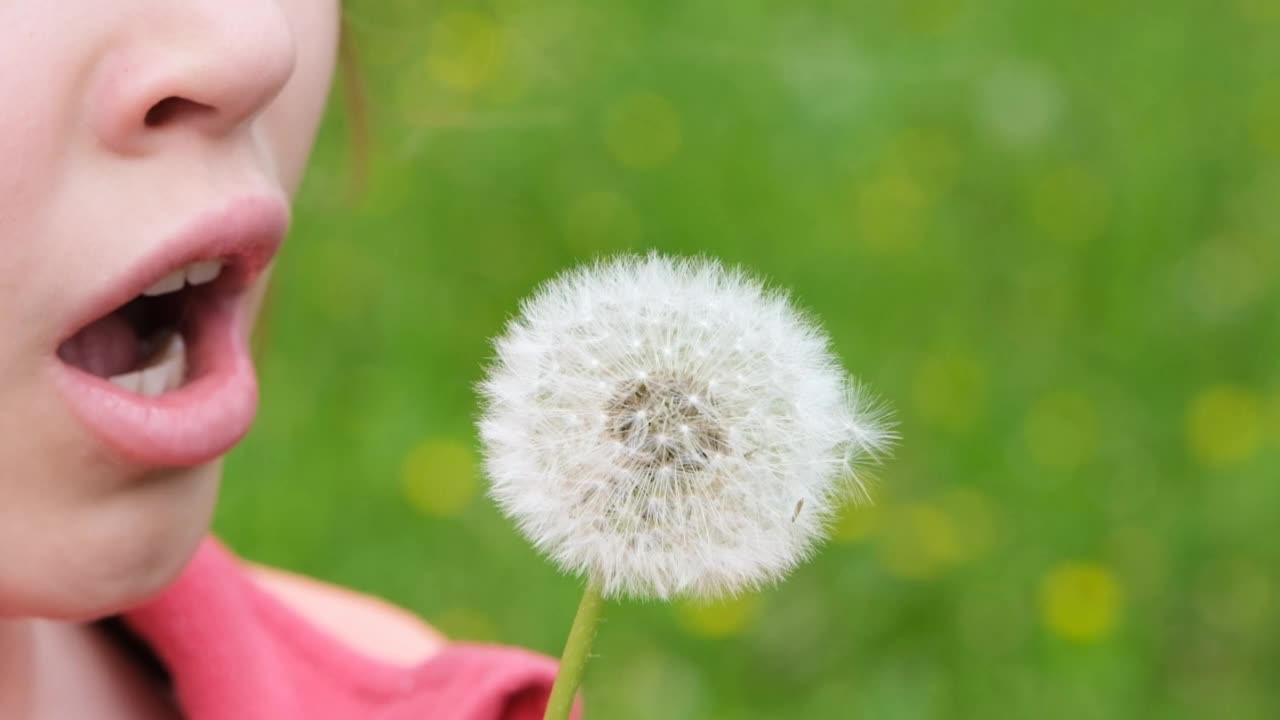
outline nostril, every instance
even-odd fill
[[[215,111],[213,107],[181,97],[171,96],[163,99],[151,107],[147,112],[144,119],[146,126],[151,127],[160,127],[190,117],[195,117],[211,113]]]

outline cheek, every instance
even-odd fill
[[[29,4],[0,2],[0,333],[6,340],[0,348],[0,381],[10,380],[14,371],[6,361],[17,360],[16,350],[26,346],[34,331],[42,326],[43,295],[48,287],[58,287],[60,279],[47,259],[50,254],[69,252],[73,249],[40,242],[51,219],[49,199],[66,169],[69,155],[72,113],[68,78],[75,75],[77,29],[72,18],[63,17],[56,7],[48,7],[47,16],[33,12]],[[19,72],[12,69],[30,66],[32,58],[40,58],[40,72]],[[68,29],[65,36],[59,33],[59,22]]]
[[[243,330],[246,338],[251,338],[253,334],[253,329],[258,322],[266,294],[267,294],[270,282],[271,267],[261,275],[253,288],[249,290],[245,299],[245,322]]]
[[[65,80],[75,72],[75,27],[68,29],[69,38],[58,37],[57,23],[64,20],[51,7],[48,21],[34,17],[30,9],[8,7],[9,3],[0,4],[0,74],[0,97],[5,99],[0,115],[0,198],[0,229],[22,211],[23,202],[42,195],[41,189],[48,186],[52,172],[51,162],[65,153],[66,147],[59,151],[57,139],[68,137],[68,94]],[[30,66],[32,58],[40,58],[40,72],[16,72],[11,69]]]
[[[294,192],[300,182],[328,96],[335,67],[340,27],[340,8],[337,0],[284,0],[282,5],[294,29],[297,45],[296,69],[288,84],[264,114],[262,121],[263,131],[276,159],[282,182],[290,193]]]

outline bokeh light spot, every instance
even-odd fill
[[[1186,290],[1187,301],[1198,314],[1211,321],[1224,321],[1259,300],[1270,289],[1270,279],[1267,274],[1270,264],[1249,239],[1238,237],[1222,237],[1204,245],[1189,263],[1189,277]]]
[[[858,226],[859,240],[862,245],[876,254],[888,255],[903,254],[915,249],[922,242],[932,201],[924,188],[910,174],[892,169],[855,188],[854,205]]]
[[[585,253],[591,253],[603,250],[626,247],[638,239],[640,224],[639,216],[627,199],[614,192],[597,190],[581,194],[573,199],[565,217],[565,229],[569,243],[575,250]]]
[[[890,512],[884,530],[881,534],[880,557],[886,569],[896,577],[913,580],[924,580],[934,578],[962,559],[960,529],[951,513],[936,504],[922,502],[903,505]]]
[[[1034,406],[1027,419],[1024,428],[1024,438],[1032,460],[1045,467],[1060,469],[1073,469],[1090,461],[1096,453],[1099,437],[1099,422],[1094,403],[1086,395],[1073,391],[1058,391],[1045,396]]]
[[[1280,93],[1262,94],[1254,103],[1250,112],[1249,123],[1250,137],[1254,145],[1259,149],[1272,155],[1280,155]]]
[[[1267,425],[1269,428],[1270,439],[1273,446],[1280,446],[1280,390],[1276,390],[1272,394],[1267,413]]]
[[[1204,389],[1191,403],[1186,417],[1188,440],[1193,455],[1203,464],[1213,467],[1227,466],[1247,460],[1258,450],[1262,432],[1261,403],[1256,393],[1248,388],[1229,385],[1218,385]]]
[[[982,415],[986,396],[987,378],[986,369],[972,353],[959,350],[946,350],[927,356],[917,371],[914,384],[914,396],[917,410],[926,421],[949,430],[960,431],[970,429]]]
[[[1248,22],[1261,25],[1280,22],[1280,3],[1275,0],[1235,0],[1235,7],[1240,16]]]
[[[450,516],[460,514],[473,499],[477,491],[476,463],[472,451],[458,440],[437,438],[424,441],[409,452],[402,465],[402,483],[404,492],[413,507],[423,513],[438,516]]]
[[[891,6],[897,8],[903,25],[910,30],[922,33],[935,33],[947,31],[954,27],[966,4],[963,0],[901,0]]]
[[[496,19],[488,15],[472,11],[449,12],[439,18],[432,27],[428,38],[427,65],[432,77],[444,87],[460,92],[475,91],[490,81],[501,66],[504,56],[503,33]]]
[[[682,626],[690,633],[701,637],[720,638],[736,635],[745,630],[759,613],[762,599],[758,593],[748,593],[733,598],[709,603],[690,601],[684,601],[676,605],[676,612]]]
[[[1062,94],[1052,76],[1039,68],[1018,64],[995,69],[983,82],[978,91],[978,113],[980,118],[995,137],[1009,146],[1028,146],[1043,140],[1053,129],[1061,113],[1063,102]]]
[[[1122,590],[1112,572],[1099,564],[1071,562],[1062,564],[1052,569],[1044,578],[1041,585],[1040,602],[1043,623],[1055,636],[1071,641],[1085,643],[1098,641],[1111,633],[1117,621],[1122,602]]]
[[[710,695],[704,673],[708,671],[702,664],[691,662],[677,655],[648,649],[640,650],[633,649],[628,654],[614,658],[617,662],[601,662],[593,668],[594,677],[603,679],[602,685],[613,689],[613,693],[600,693],[588,700],[592,718],[698,718],[713,717],[707,708]]]
[[[1038,229],[1053,240],[1073,244],[1088,241],[1098,234],[1105,225],[1109,208],[1109,198],[1101,180],[1083,168],[1075,165],[1066,165],[1048,173],[1033,185],[1030,203],[1031,218]]]
[[[625,167],[633,169],[654,169],[667,164],[680,148],[683,140],[682,125],[679,114],[669,101],[654,93],[638,93],[623,98],[609,109],[606,116],[604,132],[607,145],[617,161]]]
[[[942,127],[904,127],[886,140],[872,172],[853,186],[850,200],[858,241],[862,247],[877,255],[901,255],[909,253],[921,245],[930,230],[935,207],[954,184],[961,164],[962,153],[952,134]]]

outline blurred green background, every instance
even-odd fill
[[[825,321],[846,364],[894,408],[904,440],[894,458],[876,470],[875,506],[847,511],[822,554],[777,588],[714,608],[630,603],[610,608],[587,679],[589,718],[911,718],[1280,718],[1280,368],[1280,3],[1270,0],[1035,3],[1005,0],[583,2],[578,0],[348,2],[371,107],[370,175],[362,193],[352,196],[349,121],[336,97],[280,264],[263,337],[261,421],[230,462],[217,530],[243,554],[390,598],[461,639],[515,643],[558,655],[580,588],[535,555],[488,501],[476,464],[474,385],[503,322],[535,285],[570,264],[622,249],[704,252],[744,265],[782,286]]]

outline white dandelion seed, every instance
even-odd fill
[[[885,449],[893,437],[833,356],[827,336],[780,293],[714,261],[650,256],[617,259],[570,271],[540,287],[496,342],[496,359],[480,388],[484,406],[480,427],[492,497],[534,545],[563,568],[595,582],[604,596],[717,598],[779,580],[813,551],[836,507],[863,488],[854,471],[857,461]]]

